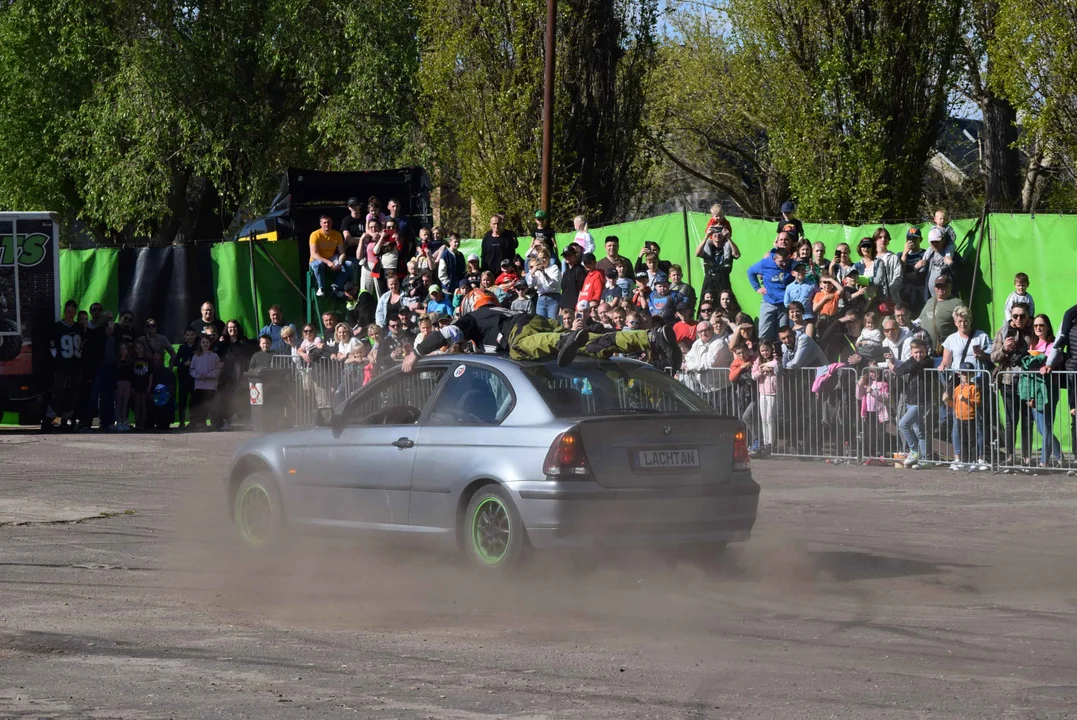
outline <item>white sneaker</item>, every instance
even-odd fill
[[[990,471],[990,466],[984,459],[980,458],[976,463],[975,470],[980,471]]]
[[[918,462],[919,458],[919,453],[916,451],[910,451],[904,461],[902,465],[906,468],[910,468]]]
[[[950,470],[956,472],[961,471],[965,469],[964,465],[958,461],[956,461],[950,466]]]
[[[318,288],[315,293],[317,297],[324,297],[325,293],[324,292],[321,288]]]

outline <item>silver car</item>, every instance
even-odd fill
[[[551,362],[516,362],[500,356],[451,354],[423,358],[409,374],[396,369],[377,378],[334,409],[320,409],[316,426],[276,432],[248,441],[236,450],[226,487],[230,513],[244,541],[255,546],[273,542],[287,528],[324,528],[404,534],[457,547],[476,566],[493,569],[514,566],[528,549],[644,546],[704,549],[717,556],[728,542],[747,540],[756,520],[759,486],[751,477],[745,431],[738,419],[716,414],[704,400],[664,373],[637,361],[579,359],[566,368]]]

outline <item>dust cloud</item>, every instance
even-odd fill
[[[533,553],[519,570],[490,577],[474,569],[453,552],[339,535],[310,535],[290,533],[272,549],[252,550],[241,545],[226,513],[223,477],[199,482],[197,490],[187,494],[168,520],[168,540],[161,553],[164,583],[212,607],[243,612],[271,623],[362,629],[441,627],[462,621],[485,619],[521,627],[600,626],[612,630],[691,630],[693,623],[713,615],[718,597],[722,608],[731,609],[730,595],[747,607],[818,591],[817,584],[833,585],[825,573],[818,573],[811,557],[797,540],[772,531],[765,537],[730,545],[720,560],[681,556],[676,552]]]

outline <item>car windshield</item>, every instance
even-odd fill
[[[713,413],[712,409],[707,403],[678,381],[652,367],[624,362],[609,361],[592,363],[576,363],[567,367],[559,367],[552,363],[526,367],[522,370],[542,396],[553,413],[559,418],[572,418],[615,414],[675,413]]]

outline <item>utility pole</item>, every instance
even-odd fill
[[[543,117],[541,170],[541,209],[550,213],[551,192],[553,128],[555,51],[556,41],[556,20],[557,4],[556,0],[547,0],[546,52],[545,57]]]

